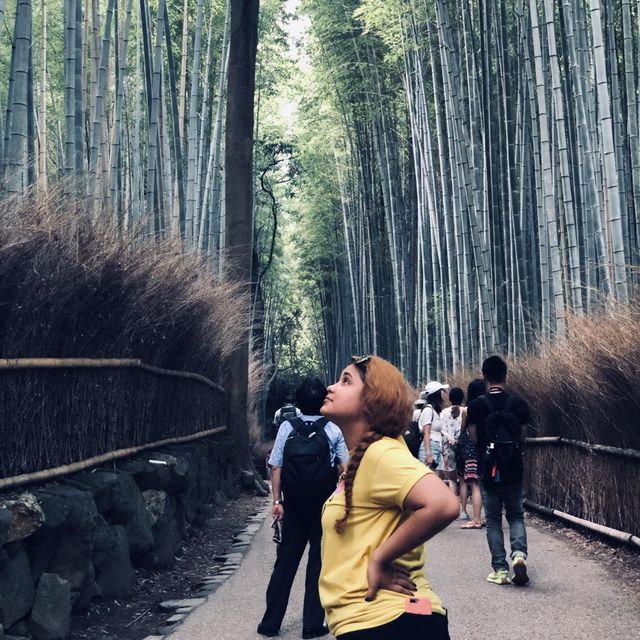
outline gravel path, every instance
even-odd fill
[[[428,544],[427,571],[435,590],[443,599],[449,611],[451,640],[510,640],[515,637],[521,640],[577,640],[597,638],[615,638],[619,640],[635,640],[640,637],[640,603],[637,586],[631,588],[602,560],[591,559],[578,552],[569,541],[537,524],[528,523],[530,583],[527,587],[500,586],[487,583],[485,579],[490,569],[484,530],[461,530],[457,521]],[[274,544],[271,540],[270,518],[265,518],[239,568],[169,636],[171,640],[254,640],[263,638],[255,632],[264,610],[265,593],[275,554]],[[298,640],[301,636],[301,618],[304,572],[300,567],[280,635],[283,640]]]

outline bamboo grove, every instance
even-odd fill
[[[623,0],[485,0],[340,0],[306,0],[302,5],[311,18],[311,47],[314,72],[333,106],[342,134],[331,153],[337,196],[334,231],[344,249],[342,262],[336,262],[330,286],[325,288],[323,357],[328,375],[350,353],[378,352],[394,359],[414,381],[422,381],[442,371],[477,364],[486,353],[497,351],[512,355],[534,348],[541,340],[565,336],[568,314],[579,315],[600,311],[608,300],[628,301],[636,282],[640,231],[640,144],[638,136],[639,29],[640,3]]]
[[[11,42],[1,42],[3,119],[0,154],[3,191],[11,194],[22,193],[29,188],[44,190],[53,183],[61,184],[68,195],[83,199],[95,215],[112,216],[124,230],[143,223],[150,237],[179,236],[186,251],[211,254],[213,263],[225,245],[223,178],[225,83],[228,65],[230,1],[173,0],[43,0],[32,6],[31,0],[20,0],[5,9],[4,0],[0,4],[3,38],[12,30]]]

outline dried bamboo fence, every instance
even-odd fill
[[[526,438],[525,491],[529,506],[626,542],[640,546],[640,500],[637,495],[640,484],[640,451],[588,443],[562,437]],[[616,530],[614,534],[606,529]]]
[[[202,375],[150,366],[136,359],[28,358],[24,359],[0,359],[0,489],[40,479],[48,479],[171,442],[181,442],[222,432],[226,409],[224,388]]]

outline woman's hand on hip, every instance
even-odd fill
[[[365,601],[371,601],[375,599],[378,590],[382,588],[407,595],[413,595],[416,589],[415,583],[411,580],[409,571],[404,567],[399,565],[380,563],[373,555],[369,562],[367,572],[368,586],[368,590],[365,596]]]

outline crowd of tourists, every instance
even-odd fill
[[[278,543],[276,559],[266,595],[266,611],[256,631],[266,637],[278,636],[287,607],[290,591],[304,551],[309,546],[303,610],[303,639],[332,634],[341,640],[385,640],[416,637],[444,640],[449,638],[446,605],[433,591],[425,573],[424,543],[458,518],[462,529],[485,529],[492,570],[486,580],[497,585],[527,584],[527,540],[524,522],[522,441],[530,416],[524,399],[506,390],[507,365],[498,355],[484,360],[481,377],[471,381],[466,390],[436,381],[428,382],[417,398],[400,371],[389,362],[374,355],[351,359],[335,383],[326,388],[318,378],[305,379],[273,419],[278,429],[268,462],[271,469],[274,539]],[[502,527],[503,512],[509,525],[510,555],[507,560]]]

